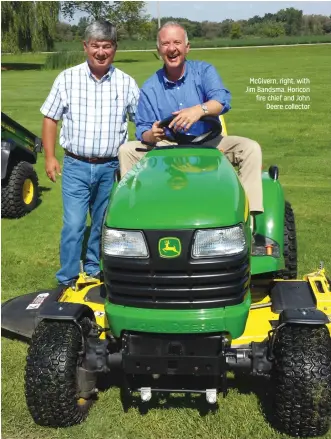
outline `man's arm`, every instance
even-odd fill
[[[178,111],[173,113],[176,117],[169,126],[176,130],[180,129],[189,130],[192,125],[205,115],[205,113],[200,105],[202,104],[206,105],[208,112],[207,114],[213,116],[218,116],[227,112],[231,108],[230,104],[231,96],[230,92],[225,88],[221,79],[214,66],[206,63],[203,63],[201,67],[202,69],[200,73],[201,75],[204,94],[204,102],[202,102],[198,105]]]
[[[207,108],[208,112],[208,115],[215,116],[219,116],[222,111],[224,107],[221,103],[215,100],[212,99],[207,102],[204,103],[204,104]],[[200,104],[198,107],[199,107],[200,113],[201,113],[202,108]],[[203,115],[205,114],[203,111]]]
[[[175,131],[183,129],[185,131],[189,130],[192,125],[205,115],[201,105],[197,105],[192,107],[183,109],[179,111],[173,112],[173,115],[176,115],[175,119],[169,124],[169,128],[173,128]],[[207,114],[211,116],[219,116],[223,109],[223,105],[219,102],[215,100],[211,100],[203,104],[207,107],[208,112]]]
[[[131,121],[135,121],[137,126],[137,120],[141,123],[142,115],[146,117],[146,112],[144,100],[144,97],[141,98],[139,106],[138,105],[140,93],[139,89],[135,82],[133,86],[129,108],[129,115]],[[141,137],[142,140],[148,143],[155,143],[160,140],[160,139],[164,134],[164,130],[158,127],[158,123],[156,121],[152,126],[152,128],[148,130],[142,132]],[[137,118],[135,118],[136,113],[138,113]],[[137,112],[139,108],[139,113]],[[146,130],[146,125],[144,125]]]
[[[159,127],[159,123],[155,114],[152,103],[145,92],[143,87],[141,91],[137,109],[136,118],[136,139],[144,141],[148,143],[156,143],[161,140],[165,137],[164,129]]]
[[[56,79],[50,92],[46,100],[40,109],[42,114],[44,115],[42,130],[42,139],[45,152],[45,167],[46,173],[49,179],[54,182],[56,181],[56,173],[61,176],[61,168],[55,156],[55,149],[57,133],[57,123],[62,117],[64,108],[61,96],[60,87],[61,82],[63,79],[63,71]]]
[[[55,156],[55,149],[57,133],[57,125],[58,121],[48,117],[44,117],[42,129],[42,139],[45,155],[45,167],[46,173],[50,180],[54,182],[56,181],[56,173],[61,176],[61,168],[59,163]]]
[[[200,104],[192,107],[177,111],[172,113],[178,116],[169,124],[169,128],[173,128],[175,132],[176,131],[182,129],[186,131],[205,114]],[[165,134],[164,129],[159,127],[159,120],[153,124],[152,129],[142,132],[142,140],[149,143],[156,143],[161,140],[165,138]],[[222,112],[223,106],[222,104],[215,100],[211,100],[203,104],[207,106],[208,115],[214,116],[218,116]],[[177,125],[174,127],[175,123]]]

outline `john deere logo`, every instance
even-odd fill
[[[171,258],[178,257],[181,253],[181,243],[179,239],[174,237],[164,237],[166,238],[161,238],[159,241],[159,253],[161,257],[167,258]]]

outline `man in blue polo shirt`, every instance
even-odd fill
[[[119,150],[119,156],[121,175],[124,176],[131,168],[146,153],[135,150],[142,146],[141,141],[159,145],[174,143],[167,136],[167,131],[159,126],[159,122],[172,114],[177,115],[168,127],[181,130],[193,135],[201,135],[201,124],[194,125],[201,117],[206,115],[218,117],[231,109],[230,102],[231,94],[224,86],[220,77],[214,67],[206,62],[185,60],[190,48],[186,31],[181,25],[175,22],[167,22],[159,30],[157,40],[158,51],[164,62],[164,66],[145,82],[141,90],[135,120],[137,141],[129,142],[122,145]],[[250,209],[252,215],[263,212],[262,185],[261,171],[262,165],[262,156],[261,149],[258,143],[250,139],[236,136],[220,136],[206,143],[214,145],[224,153],[232,163],[239,166],[239,177],[249,199]]]

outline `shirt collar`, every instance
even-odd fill
[[[96,82],[100,83],[110,79],[112,74],[115,69],[115,67],[111,65],[105,75],[99,80],[93,75],[91,71],[87,60],[85,64],[86,65],[86,69],[88,76]]]
[[[172,86],[178,83],[182,83],[185,81],[188,71],[188,65],[186,61],[185,62],[185,69],[183,75],[176,81],[175,82],[170,80],[166,77],[166,74],[165,67],[163,67],[163,79],[166,85],[168,86]]]

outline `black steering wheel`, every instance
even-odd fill
[[[197,136],[192,135],[181,132],[176,132],[172,129],[169,129],[169,125],[173,120],[177,116],[172,115],[160,121],[159,126],[162,128],[168,127],[174,140],[179,145],[199,145],[215,138],[221,134],[222,128],[220,120],[218,117],[204,116],[198,121],[205,122],[210,126],[207,132]]]

